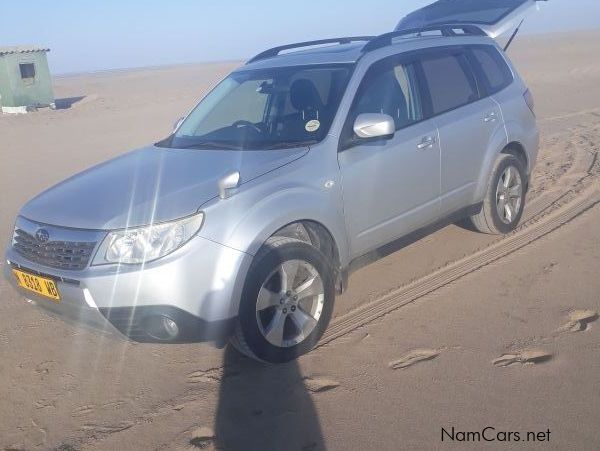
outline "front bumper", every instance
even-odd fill
[[[143,342],[160,341],[148,334],[145,328],[148,318],[159,316],[169,318],[177,323],[179,330],[177,337],[164,341],[179,342],[219,340],[230,331],[232,321],[237,315],[244,280],[252,259],[249,255],[197,236],[176,252],[157,261],[141,266],[110,265],[88,267],[81,271],[68,271],[49,268],[26,260],[11,248],[7,250],[3,274],[13,287],[32,304],[66,321],[110,333],[119,332],[133,340]],[[14,268],[54,280],[61,295],[61,301],[57,303],[19,287],[12,270]]]

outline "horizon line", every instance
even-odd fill
[[[252,57],[236,58],[218,60],[212,60],[180,62],[161,64],[157,64],[145,66],[128,66],[109,68],[94,69],[88,70],[51,73],[52,77],[57,78],[66,78],[75,76],[90,75],[99,75],[118,72],[132,72],[153,69],[161,69],[204,64],[220,64],[243,63]],[[583,32],[589,32],[600,31],[600,27],[587,27],[568,30],[546,31],[535,31],[523,32],[521,36],[536,36],[552,34],[565,34]]]

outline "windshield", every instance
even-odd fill
[[[352,66],[344,65],[304,66],[245,71],[233,73],[216,87],[208,96],[203,99],[172,136],[159,145],[164,147],[235,150],[265,150],[304,146],[316,143],[324,139],[330,128],[350,76]]]

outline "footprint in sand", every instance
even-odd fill
[[[212,384],[220,382],[222,378],[224,373],[222,369],[215,368],[217,369],[201,370],[192,372],[187,375],[187,382],[190,384],[196,384],[207,383]]]
[[[90,431],[94,433],[105,434],[111,434],[124,431],[134,426],[134,423],[126,421],[124,422],[112,425],[85,424],[80,428],[84,431]]]
[[[319,393],[327,391],[332,390],[340,386],[339,382],[330,379],[322,378],[306,378],[304,381],[305,386],[310,392],[315,393]]]
[[[42,375],[46,375],[50,373],[58,364],[54,361],[45,361],[40,363],[36,366],[34,371],[38,374]]]
[[[389,367],[394,370],[403,369],[407,368],[416,364],[420,362],[432,360],[438,357],[441,353],[437,350],[425,349],[419,349],[411,351],[399,359],[389,363]]]
[[[189,443],[192,447],[196,448],[205,449],[212,443],[215,438],[215,433],[211,428],[205,427],[200,427],[191,432],[191,437]]]
[[[494,360],[493,363],[496,367],[507,367],[514,364],[536,364],[545,362],[550,360],[554,357],[552,354],[543,350],[535,349],[525,350],[510,354],[506,354]]]
[[[94,412],[96,406],[92,405],[86,405],[78,407],[72,411],[71,416],[76,417],[88,415]]]
[[[587,330],[590,324],[595,321],[598,320],[599,316],[597,312],[590,310],[575,310],[569,314],[569,321],[558,329],[557,332],[558,334],[574,332],[578,332]]]

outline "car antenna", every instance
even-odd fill
[[[505,53],[506,52],[510,46],[520,30],[520,29],[523,24],[525,20],[526,19],[522,19],[521,21],[511,36],[509,40],[505,46],[504,49]]]

